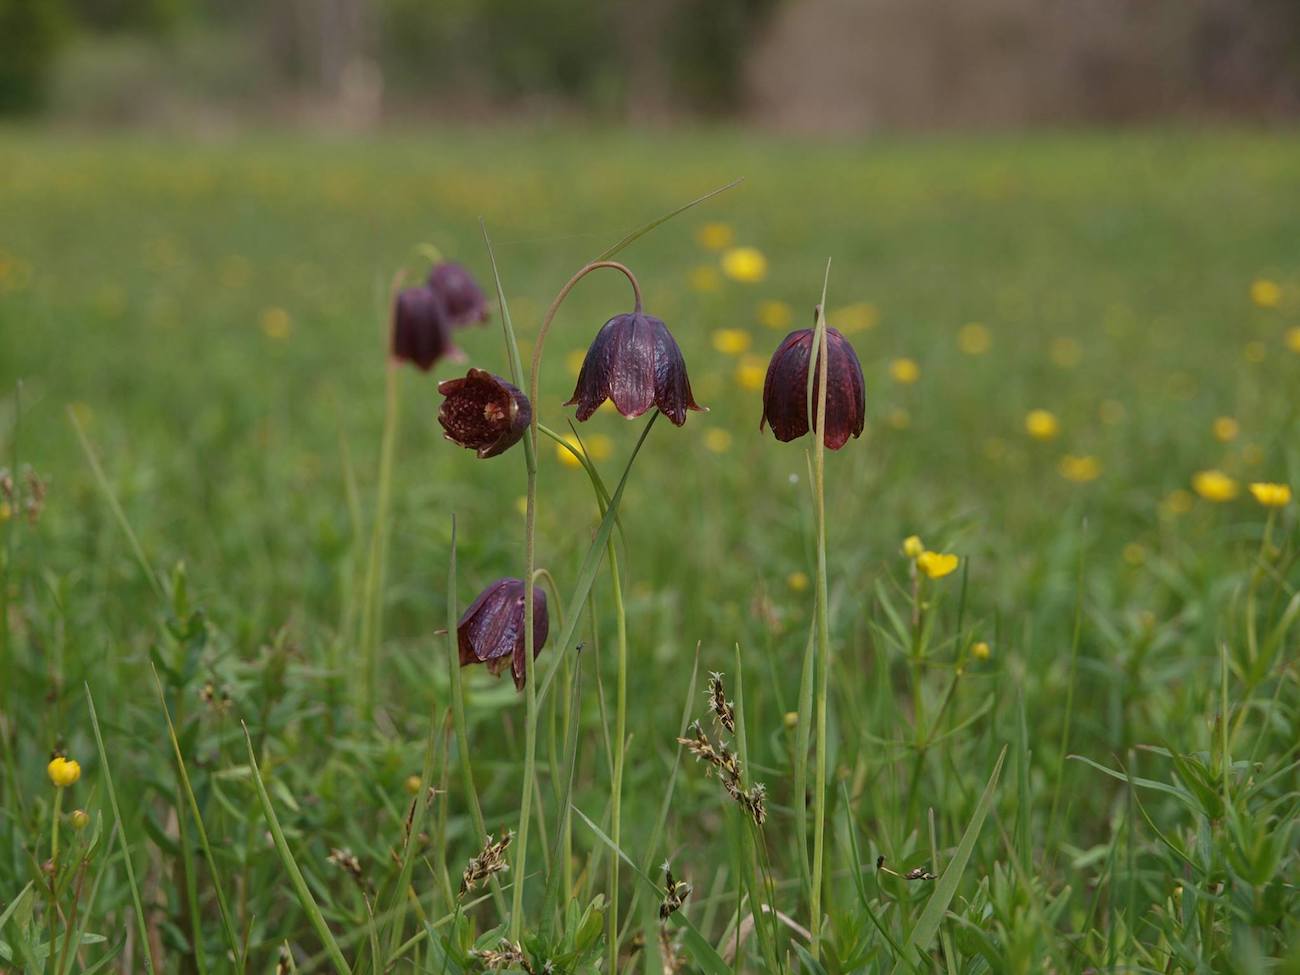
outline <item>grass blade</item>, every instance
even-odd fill
[[[327,953],[339,975],[350,975],[350,970],[289,848],[268,793],[255,757],[251,738],[246,723],[241,721],[253,780],[275,847],[299,902],[322,942]]]
[[[1007,746],[1003,746],[989,780],[953,857],[935,885],[935,889],[907,940],[905,947],[907,952],[926,950],[935,937],[972,853],[983,823],[992,807],[1000,774],[1007,752]],[[900,958],[893,970],[896,974],[905,971],[903,962]]]

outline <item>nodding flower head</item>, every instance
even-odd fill
[[[778,441],[789,442],[809,433],[808,377],[815,332],[812,328],[793,331],[782,341],[770,360],[764,384],[761,429],[769,423]],[[861,436],[865,421],[865,383],[860,363],[852,346],[838,330],[828,326],[826,330],[827,366],[827,390],[824,423],[824,444],[831,450],[839,449],[851,438]],[[813,403],[817,404],[819,395],[820,365],[818,361],[813,386]]]
[[[457,631],[460,662],[462,666],[480,662],[485,663],[492,674],[499,674],[509,661],[516,688],[521,690],[525,683],[525,585],[521,579],[503,578],[489,585],[466,610],[458,622]],[[541,588],[534,588],[533,634],[534,638],[534,658],[539,654],[547,638],[549,630],[546,595]]]
[[[484,293],[474,278],[464,266],[454,262],[439,262],[433,266],[427,280],[427,286],[441,298],[445,309],[448,326],[458,327],[485,322],[489,316],[489,309]]]
[[[565,405],[577,405],[576,417],[580,422],[589,419],[607,398],[625,418],[636,418],[655,406],[676,426],[684,425],[687,410],[705,412],[694,400],[680,348],[662,320],[646,314],[638,308],[631,313],[615,316],[600,329],[587,351],[572,398]]]
[[[395,359],[412,363],[426,372],[440,359],[454,351],[445,303],[438,293],[426,286],[402,289],[396,296],[393,310],[392,323],[391,353]]]
[[[522,438],[531,421],[531,406],[526,396],[514,385],[483,370],[470,369],[466,377],[442,381],[437,390],[445,397],[437,416],[447,439],[463,447],[476,450],[479,458],[493,457],[505,452]]]

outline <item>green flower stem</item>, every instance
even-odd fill
[[[816,688],[816,744],[813,875],[811,888],[811,954],[815,960],[820,956],[821,905],[825,843],[826,791],[828,752],[828,693],[831,658],[829,631],[828,590],[826,555],[826,520],[824,490],[825,450],[824,432],[828,370],[828,355],[826,349],[826,324],[824,315],[825,287],[822,302],[817,308],[814,344],[818,389],[813,417],[814,421],[814,487],[817,561],[816,572],[817,683]]]
[[[615,733],[611,788],[611,838],[615,849],[621,849],[621,800],[626,740],[627,683],[627,628],[619,566],[613,534],[607,539],[607,555],[617,629],[617,668]],[[609,860],[608,961],[608,972],[616,974],[618,956],[619,856],[611,856]]]
[[[57,870],[59,846],[59,831],[63,800],[64,788],[56,786],[56,790],[51,829],[51,860]]]
[[[534,598],[536,563],[537,444],[539,425],[539,385],[541,361],[546,338],[558,309],[576,285],[587,275],[600,268],[611,268],[624,273],[632,285],[637,309],[641,308],[641,294],[636,278],[627,267],[617,262],[599,260],[586,265],[573,275],[553,300],[541,324],[532,355],[529,390],[532,413],[528,438],[525,540],[526,558],[525,589],[525,756],[518,836],[514,865],[510,929],[512,940],[519,941],[523,926],[523,893],[525,885],[533,784],[536,764],[537,711],[537,690],[533,675],[534,653]]]

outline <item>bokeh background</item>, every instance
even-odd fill
[[[5,0],[0,6],[0,112],[38,112],[99,125],[151,123],[217,133],[247,120],[294,120],[363,128],[394,120],[583,117],[619,124],[725,118],[791,131],[853,133],[898,129],[1126,122],[1166,119],[1283,118],[1300,107],[1300,11],[1291,0],[872,0],[650,0],[596,4],[581,0],[266,0]]]

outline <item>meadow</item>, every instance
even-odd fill
[[[736,132],[460,131],[350,141],[266,133],[225,142],[0,130],[0,573],[0,972],[465,972],[478,970],[700,972],[1300,972],[1297,505],[1251,484],[1300,485],[1300,143],[1292,133],[1157,131],[802,143]],[[537,564],[551,574],[551,629],[535,677],[559,666],[539,705],[535,764],[526,763],[526,693],[474,666],[454,675],[446,627],[490,581],[524,574],[526,467],[520,450],[484,461],[441,438],[437,383],[475,366],[510,376],[482,217],[526,365],[545,309],[570,275],[635,229],[741,176],[743,182],[660,225],[618,253],[682,347],[701,414],[653,425],[631,469],[612,533],[581,464],[546,438],[538,442]],[[854,345],[866,376],[867,430],[825,458],[828,697],[823,736],[814,719],[818,572],[812,438],[782,444],[758,428],[766,361],[788,330],[811,326],[829,258],[828,318]],[[424,275],[431,247],[470,268],[493,300],[487,325],[455,333],[464,360],[396,370],[390,503],[379,503],[391,279]],[[602,322],[631,308],[627,280],[607,271],[584,278],[561,308],[547,342],[536,412],[566,435],[577,365]],[[645,425],[604,409],[576,429],[608,492],[617,485]],[[679,742],[694,720],[767,789],[759,818]],[[534,797],[526,869],[497,871],[461,894],[462,872],[517,826],[527,768]],[[620,606],[628,659],[621,810],[612,810]],[[584,606],[571,599],[601,523],[618,558],[619,592],[602,562]],[[825,748],[825,874],[813,884],[814,748]],[[934,579],[903,548],[909,536],[958,563]],[[712,672],[739,718],[732,733],[710,709]],[[371,557],[377,520],[390,531],[379,577]]]

